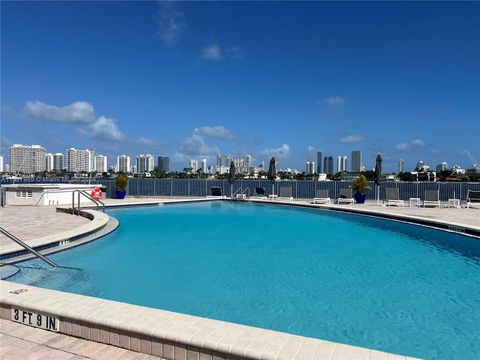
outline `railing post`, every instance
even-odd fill
[[[72,190],[72,214],[74,214],[74,210],[75,206],[74,207],[75,199],[75,192],[76,191]]]
[[[80,193],[78,190],[78,211],[77,215],[80,215],[80,207],[81,209],[80,203],[81,199],[80,198]]]

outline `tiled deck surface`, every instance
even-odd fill
[[[4,208],[0,208],[0,226],[28,244],[31,240],[69,230],[90,223],[89,219],[79,216],[72,216],[68,214],[56,212],[56,206],[8,206]],[[0,247],[12,244],[12,241],[2,234],[0,234]]]
[[[3,360],[79,360],[83,359],[106,360],[120,359],[127,360],[162,360],[161,358],[151,355],[144,354],[104,344],[44,330],[26,326],[8,320],[0,319],[0,358]]]

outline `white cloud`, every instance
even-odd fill
[[[85,124],[93,122],[95,118],[94,113],[94,108],[90,103],[82,101],[78,101],[62,107],[46,104],[39,101],[27,101],[24,107],[23,112],[26,116],[53,122],[74,123],[83,123]]]
[[[158,27],[156,35],[162,42],[166,46],[171,46],[177,44],[180,40],[181,35],[186,30],[187,24],[184,19],[183,13],[179,11],[175,8],[171,2],[162,1],[158,3],[161,8],[159,12],[157,17]]]
[[[284,144],[278,148],[266,148],[261,152],[261,156],[262,155],[269,158],[271,157],[275,157],[277,159],[287,159],[290,153],[290,147],[288,144]]]
[[[346,143],[352,143],[359,142],[364,140],[362,136],[355,134],[354,135],[350,135],[342,137],[340,140],[341,142]]]
[[[321,103],[329,105],[343,105],[347,103],[346,99],[339,96],[334,96],[336,97],[330,97],[322,100]]]
[[[155,141],[151,139],[143,137],[139,137],[136,141],[136,143],[141,144],[139,145],[151,146],[155,144]]]
[[[218,45],[210,45],[203,48],[200,55],[200,59],[205,60],[219,60],[223,58],[223,55],[221,49]]]
[[[221,139],[225,140],[234,138],[232,132],[226,129],[222,126],[212,126],[214,127],[206,126],[202,126],[204,127],[195,128],[194,130],[194,134],[198,135],[205,138],[217,139]]]
[[[309,152],[313,152],[315,149],[315,147],[310,145],[307,147],[307,151]]]
[[[78,132],[83,135],[88,136],[95,139],[104,140],[111,140],[118,141],[122,140],[126,137],[119,129],[114,119],[108,118],[101,115],[96,121],[90,124],[85,128],[78,129]]]
[[[419,139],[415,139],[410,142],[406,142],[402,143],[396,145],[395,148],[398,151],[404,151],[413,150],[421,148],[425,146],[425,142],[423,140]]]
[[[212,155],[220,152],[217,146],[210,147],[206,144],[203,137],[193,132],[192,136],[185,138],[180,147],[180,153],[191,156],[201,156]]]

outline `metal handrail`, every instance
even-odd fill
[[[232,198],[234,198],[234,196],[239,194],[239,193],[243,195],[245,195],[245,194],[247,191],[249,195],[250,188],[246,187],[248,188],[242,189],[242,187],[241,187],[236,190],[238,191],[236,191],[232,194]]]
[[[105,212],[105,204],[101,201],[94,198],[84,190],[77,190],[79,189],[72,191],[72,214],[75,214],[75,193],[77,193],[78,204],[78,208],[77,215],[81,214],[80,213],[81,207],[81,199],[80,201],[81,196],[79,195],[82,195],[95,204],[97,208],[98,211],[100,207],[101,204],[102,206],[102,211]]]
[[[26,250],[33,254],[48,264],[53,267],[58,267],[58,265],[54,262],[38,252],[21,240],[17,238],[17,237],[6,230],[4,228],[0,227],[0,232],[21,246]]]

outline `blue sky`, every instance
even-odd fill
[[[468,167],[471,163],[462,152],[466,147],[478,160],[480,153],[480,4],[472,2],[336,2],[174,2],[1,2],[1,119],[2,155],[7,155],[10,143],[43,144],[49,152],[64,152],[67,147],[94,148],[97,153],[108,154],[112,165],[116,155],[146,153],[170,156],[174,168],[183,169],[190,158],[208,158],[211,165],[216,152],[241,156],[251,152],[256,162],[276,156],[282,168],[293,167],[303,170],[305,161],[314,161],[316,149],[333,156],[350,155],[352,150],[361,150],[366,168],[373,168],[376,152],[382,153],[386,170],[396,171],[399,158],[403,158],[409,170],[421,159],[434,166],[443,161]]]

